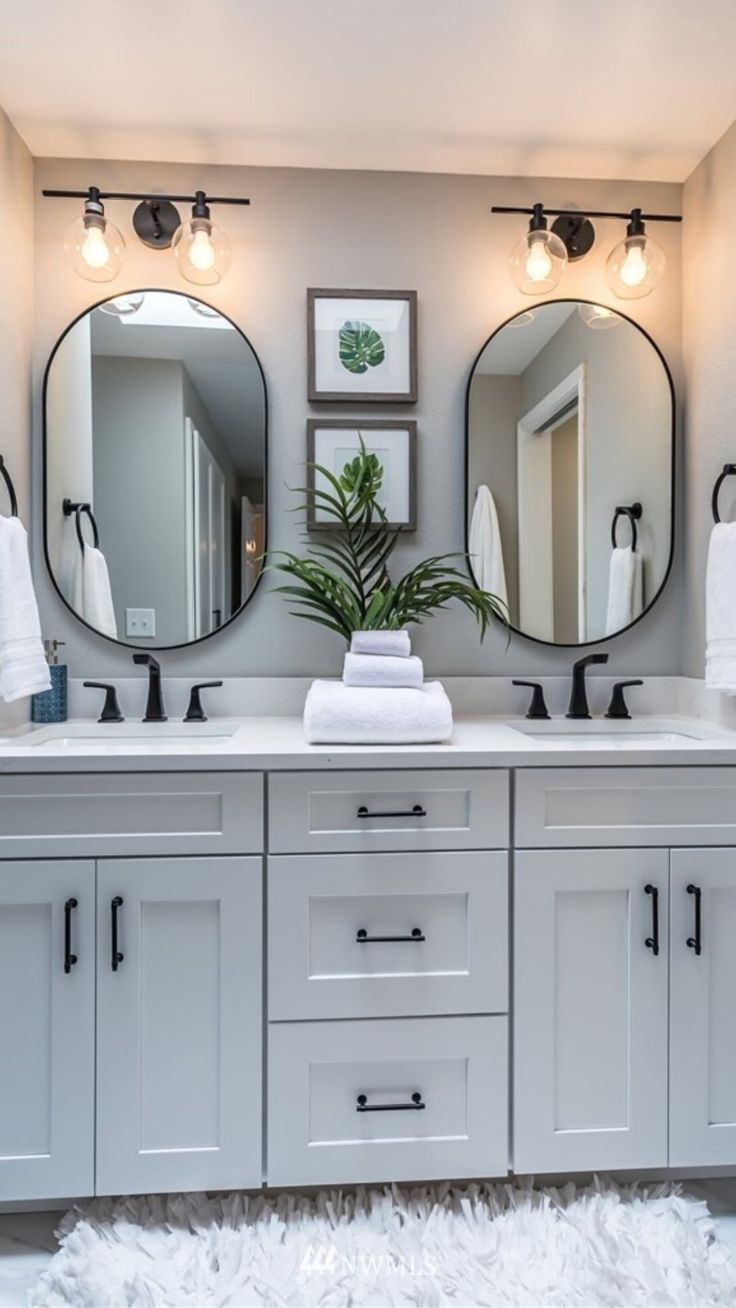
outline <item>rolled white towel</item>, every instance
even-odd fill
[[[357,631],[352,634],[351,649],[352,654],[378,655],[386,657],[410,657],[411,647],[409,633],[405,630],[376,630],[374,631]]]
[[[440,682],[427,683],[420,689],[369,687],[347,687],[341,681],[315,680],[307,695],[304,712],[304,733],[309,744],[418,744],[441,743],[449,739],[453,725],[451,704]]]
[[[347,652],[344,659],[343,682],[346,686],[358,687],[380,686],[392,688],[420,688],[423,684],[424,677],[422,660],[416,656],[403,657],[379,656]]]

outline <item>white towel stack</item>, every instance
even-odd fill
[[[353,633],[350,650],[345,656],[342,683],[324,680],[314,682],[308,694],[304,714],[305,735],[309,743],[402,744],[416,743],[440,743],[448,739],[452,731],[452,708],[440,682],[425,683],[421,658],[412,655],[407,631],[365,631]]]
[[[38,611],[32,580],[26,531],[17,517],[0,517],[0,695],[5,702],[11,702],[51,689],[51,684],[48,666],[44,657]]]
[[[736,694],[736,523],[724,522],[713,527],[710,539],[706,576],[706,660],[705,679],[707,687],[732,695]]]

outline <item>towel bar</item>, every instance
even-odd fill
[[[76,531],[81,550],[86,547],[81,526],[81,515],[85,513],[89,520],[93,534],[93,542],[94,548],[99,549],[99,531],[90,504],[82,502],[76,503],[65,497],[63,501],[63,508],[64,516],[68,517],[75,513]]]
[[[637,547],[637,532],[636,521],[641,519],[643,510],[640,502],[635,502],[629,506],[617,506],[614,512],[611,528],[611,540],[613,549],[617,548],[616,532],[618,519],[622,516],[628,517],[630,523],[632,535],[631,548],[634,553]]]
[[[716,480],[713,488],[711,504],[714,523],[719,524],[721,521],[718,505],[718,499],[720,488],[724,480],[728,477],[736,474],[736,463],[725,464],[722,471]]]
[[[11,513],[11,517],[18,517],[18,507],[17,498],[13,482],[5,464],[3,456],[0,454],[0,473],[6,485],[10,501]]]

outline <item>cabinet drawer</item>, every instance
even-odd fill
[[[0,858],[20,857],[146,854],[224,854],[258,852],[263,849],[263,786],[261,774],[238,774],[233,772],[20,775],[0,778]]]
[[[270,778],[270,850],[275,853],[505,848],[509,845],[508,774],[503,770],[475,770],[348,772],[335,774],[315,773],[281,773]]]
[[[277,1024],[270,1026],[268,1182],[272,1185],[351,1183],[502,1175],[508,1170],[507,1111],[507,1021],[505,1017],[452,1017],[403,1020]]]
[[[269,861],[269,1015],[272,1020],[319,1018],[399,1016],[506,1011],[508,986],[507,853],[483,852],[272,857]]]
[[[516,846],[521,847],[568,847],[702,845],[736,843],[736,768],[725,767],[607,768],[521,769],[517,775],[516,798]]]

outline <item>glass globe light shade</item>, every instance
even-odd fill
[[[510,257],[509,266],[513,282],[522,293],[535,296],[547,294],[557,287],[567,266],[568,256],[564,243],[553,233],[545,229],[527,231],[513,247]]]
[[[100,311],[115,317],[129,317],[136,313],[143,305],[145,298],[144,292],[134,292],[112,298],[98,306]]]
[[[595,330],[605,330],[619,325],[622,319],[614,310],[601,305],[589,303],[580,303],[578,307],[578,315],[586,325]]]
[[[230,258],[230,244],[223,231],[209,218],[194,216],[181,224],[174,235],[172,246],[179,271],[186,280],[197,285],[212,285],[219,282],[229,266]]]
[[[645,297],[660,283],[664,272],[666,257],[660,247],[645,233],[626,236],[611,252],[606,263],[606,280],[613,293],[620,299],[633,299]]]
[[[125,241],[117,227],[100,212],[85,212],[68,227],[64,239],[65,253],[76,273],[87,281],[106,282],[113,280],[121,271],[125,249]]]

